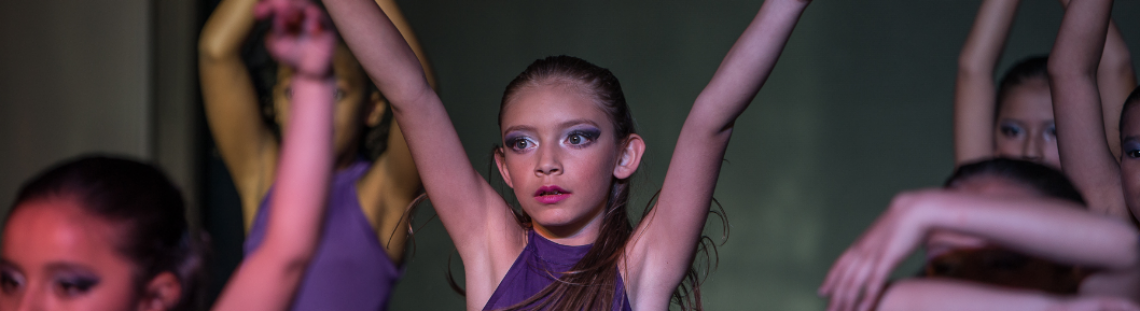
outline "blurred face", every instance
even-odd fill
[[[70,199],[44,199],[21,204],[11,216],[4,231],[0,263],[0,310],[139,310],[139,299],[133,279],[132,263],[112,247],[117,233],[114,225],[85,212]]]
[[[596,238],[613,177],[625,178],[629,175],[615,174],[620,148],[611,121],[590,95],[580,86],[567,84],[548,84],[522,88],[504,108],[501,121],[503,144],[502,155],[496,157],[502,177],[512,189],[524,211],[532,217],[536,231],[549,238],[568,238],[580,240],[583,244],[592,243]]]
[[[951,190],[973,194],[1011,198],[1022,197],[1037,197],[1041,196],[1038,192],[1031,188],[1003,178],[994,176],[977,176],[959,182]],[[964,249],[974,249],[987,246],[988,242],[981,238],[948,230],[933,230],[926,240],[927,260],[952,251]]]
[[[995,128],[995,150],[998,156],[1032,161],[1059,168],[1060,164],[1056,138],[1056,129],[1054,121],[1051,96],[1048,83],[1045,79],[1030,79],[1010,89],[1001,106]]]
[[[333,68],[337,86],[334,115],[334,145],[339,165],[346,161],[354,160],[356,148],[364,125],[373,126],[379,124],[379,115],[370,115],[374,112],[382,114],[383,110],[378,95],[367,93],[366,83],[371,83],[368,78],[360,68],[358,62],[343,44],[338,44],[333,60]],[[278,82],[273,91],[275,118],[283,131],[288,125],[292,93],[290,83],[294,74],[292,68],[285,66],[280,66],[278,72]]]
[[[1134,107],[1126,111],[1122,119],[1123,125],[1121,135],[1122,139],[1121,146],[1122,152],[1120,164],[1122,181],[1125,191],[1126,203],[1130,208],[1140,206],[1140,110]]]

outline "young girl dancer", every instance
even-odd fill
[[[0,310],[197,310],[195,296],[202,289],[199,274],[202,263],[194,237],[187,227],[181,194],[156,167],[130,160],[105,157],[88,157],[64,163],[32,179],[22,188],[7,218],[0,255]],[[296,110],[286,131],[278,183],[264,245],[249,255],[232,278],[214,308],[218,310],[286,310],[319,241],[327,189],[310,185],[328,183],[333,165],[332,144],[332,111],[335,82],[329,71],[336,38],[321,22],[323,13],[311,5],[304,10],[294,9],[307,23],[283,28],[302,29],[302,33],[278,31],[270,37],[270,50],[284,62],[296,67],[297,76],[292,82]]]
[[[402,262],[407,234],[405,209],[420,192],[420,180],[399,128],[390,122],[382,95],[375,90],[355,59],[343,44],[337,44],[333,58],[332,72],[336,79],[334,135],[336,173],[328,203],[330,207],[327,222],[340,224],[324,226],[323,242],[296,300],[295,309],[376,310],[386,308],[388,295],[401,273],[398,266]],[[244,253],[248,255],[260,246],[266,233],[271,195],[280,153],[277,138],[262,119],[257,92],[241,56],[241,47],[254,25],[253,7],[258,0],[223,0],[204,26],[200,41],[200,75],[207,117],[220,153],[230,172],[241,198],[244,223],[248,232]],[[276,78],[269,95],[277,125],[287,130],[296,90],[290,83],[297,75],[289,66],[281,66],[270,76]],[[378,0],[387,9],[413,47],[419,47],[393,0]]]
[[[364,0],[329,0],[325,3],[347,42],[391,104],[424,180],[427,193],[464,262],[467,309],[528,309],[587,310],[614,309],[664,310],[689,269],[708,213],[719,168],[736,118],[749,104],[769,74],[807,1],[793,0],[765,0],[757,16],[726,57],[710,83],[698,98],[683,126],[658,202],[634,229],[627,220],[628,180],[638,167],[646,145],[634,129],[619,83],[609,71],[572,57],[553,57],[535,62],[507,86],[500,109],[499,127],[504,141],[494,156],[500,172],[523,208],[518,218],[503,198],[473,169],[437,94],[429,86],[411,51],[382,12]]]
[[[831,310],[1140,310],[1134,303],[1140,302],[1140,234],[1131,225],[1118,219],[1085,211],[1079,194],[1060,172],[1028,163],[999,159],[962,166],[948,182],[946,189],[913,191],[897,195],[888,209],[863,236],[836,261],[821,289],[821,293],[831,298]],[[991,285],[938,278],[900,281],[884,289],[884,282],[890,271],[925,239],[935,239],[937,234],[948,231],[971,236],[990,244],[1061,263],[1079,266],[1094,273],[1083,278],[1075,277],[1077,297],[1047,294],[1041,291],[1058,288],[1054,282],[1069,283],[1069,278],[1044,279],[1028,267],[1006,261],[978,273],[1002,274],[1032,278],[1045,283],[998,279],[987,275]],[[1015,284],[1020,285],[1021,289],[1010,288]]]
[[[996,90],[993,75],[1019,4],[1019,0],[986,0],[981,5],[973,26],[960,54],[955,93],[955,155],[957,165],[995,156],[1022,158],[1060,167],[1053,113],[1053,104],[1050,97],[1045,57],[1031,57],[1018,62],[1003,77]],[[1121,100],[1126,96],[1135,82],[1128,50],[1114,25],[1109,32],[1098,76],[1100,91],[1104,96]],[[1118,104],[1105,107],[1104,121],[1114,123],[1118,120]],[[1106,126],[1103,131],[1112,138],[1119,133],[1114,126]],[[1121,216],[1123,209],[1109,212]],[[1113,143],[1114,152],[1120,149]],[[1094,204],[1094,209],[1102,209]]]

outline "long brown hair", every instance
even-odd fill
[[[584,257],[567,272],[551,272],[552,275],[560,275],[556,281],[533,296],[506,309],[508,310],[610,310],[616,297],[617,292],[616,281],[619,276],[618,262],[633,230],[627,210],[630,190],[630,178],[622,179],[612,178],[611,187],[598,237]],[[570,82],[589,89],[592,96],[613,123],[615,139],[624,144],[630,136],[636,133],[635,125],[618,79],[608,70],[578,58],[562,55],[534,61],[507,86],[500,105],[499,122],[501,128],[503,110],[521,89],[546,83]],[[683,283],[674,294],[674,301],[686,310],[700,310],[699,276],[694,269],[690,269]],[[532,220],[522,209],[513,209],[518,221],[523,227],[531,228]],[[494,152],[501,156],[503,152],[501,148],[496,148]],[[703,242],[708,239],[702,239],[702,250],[706,249]]]

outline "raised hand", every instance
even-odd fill
[[[829,272],[820,290],[821,295],[830,297],[829,311],[871,310],[882,291],[887,278],[893,269],[918,246],[925,236],[928,229],[920,211],[916,208],[927,196],[936,195],[944,190],[922,190],[896,195],[890,206],[858,240],[840,256]]]
[[[279,62],[293,67],[298,76],[314,78],[323,78],[331,75],[331,64],[337,38],[328,18],[315,4],[304,0],[267,0],[258,4],[254,9],[255,16],[259,19],[273,18],[272,31],[267,35],[266,42],[267,48],[271,55]]]

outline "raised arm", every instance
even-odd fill
[[[504,201],[471,165],[454,128],[440,99],[427,82],[421,65],[404,39],[378,6],[367,0],[325,0],[326,5],[343,37],[392,107],[395,119],[400,126],[431,201],[463,260],[466,274],[468,306],[481,306],[525,245],[524,235]]]
[[[656,310],[667,310],[669,296],[688,270],[709,210],[715,185],[735,120],[751,102],[768,77],[801,14],[809,3],[805,0],[769,0],[764,2],[755,18],[728,53],[710,82],[697,98],[682,128],[657,204],[644,219],[632,236],[626,251],[626,285],[631,295],[631,301],[637,309]]]
[[[1125,100],[1137,83],[1132,66],[1130,53],[1116,24],[1110,19],[1104,48],[1097,72],[1097,81],[1101,97],[1104,123],[1108,144],[1113,156],[1118,158],[1120,154],[1120,141],[1119,124],[1121,111]],[[1067,8],[1070,0],[1061,0],[1062,4]]]
[[[1089,297],[1060,297],[1034,291],[1017,290],[947,279],[908,279],[893,284],[886,291],[876,307],[877,311],[953,311],[962,310],[983,311],[987,310],[1004,311],[1063,311],[1140,310],[1135,304],[1125,299],[1099,296]]]
[[[358,185],[361,197],[361,203],[364,207],[367,215],[373,219],[382,244],[386,246],[387,255],[395,262],[402,262],[407,234],[407,207],[419,194],[422,187],[420,177],[402,132],[397,122],[391,122],[385,151],[375,162],[368,173],[363,177]],[[375,0],[404,37],[420,61],[429,84],[434,87],[435,83],[431,68],[414,32],[394,0]],[[379,113],[369,117],[381,118]]]
[[[272,195],[272,208],[264,244],[246,258],[224,290],[215,306],[215,310],[282,310],[287,309],[318,244],[333,161],[332,148],[332,116],[335,82],[331,70],[331,61],[336,39],[320,9],[307,1],[273,0],[258,5],[258,15],[264,16],[272,13],[276,19],[273,32],[267,43],[271,51],[278,60],[296,67],[297,74],[292,81],[294,96],[290,124],[285,133],[276,190]]]
[[[1130,215],[1125,203],[1117,158],[1112,155],[1106,136],[1097,77],[1098,66],[1104,46],[1112,0],[1075,0],[1069,4],[1048,65],[1051,89],[1058,132],[1058,145],[1063,168],[1088,201],[1090,209],[1096,212],[1126,219]]]
[[[1102,99],[1102,106],[1105,130],[1109,147],[1113,156],[1119,158],[1121,151],[1119,124],[1122,110],[1125,100],[1137,83],[1131,60],[1131,56],[1127,46],[1116,24],[1110,20],[1108,32],[1102,57],[1098,69],[1098,86]]]
[[[1019,3],[1019,0],[985,0],[980,7],[976,18],[958,59],[958,69],[955,87],[954,108],[954,129],[955,161],[957,165],[991,157],[995,154],[994,149],[994,127],[996,100],[996,91],[994,73],[998,60],[1001,55]]]
[[[199,69],[200,81],[207,120],[216,144],[242,198],[244,224],[249,228],[256,213],[256,209],[264,193],[268,189],[277,152],[277,144],[272,133],[263,123],[258,102],[258,96],[246,66],[241,57],[241,49],[255,22],[252,9],[258,0],[223,0],[211,15],[204,26],[199,39]]]
[[[929,190],[901,194],[895,198],[888,210],[836,261],[819,292],[831,298],[830,310],[870,310],[874,301],[867,297],[878,297],[887,278],[896,265],[912,252],[932,229],[941,229],[973,235],[1014,250],[1059,262],[1103,270],[1104,275],[1133,275],[1140,265],[1140,248],[1137,231],[1129,224],[1111,217],[1089,213],[1070,203],[1055,200],[1032,198],[1009,198],[968,194],[942,190]]]
[[[397,122],[392,122],[388,140],[388,147],[378,166],[384,167],[388,179],[398,193],[393,193],[395,196],[406,199],[410,202],[421,188],[419,175],[402,132]],[[398,30],[418,59],[428,83],[434,87],[436,84],[431,67],[414,32],[394,0],[377,0],[375,1]],[[405,206],[399,206],[401,212]]]

